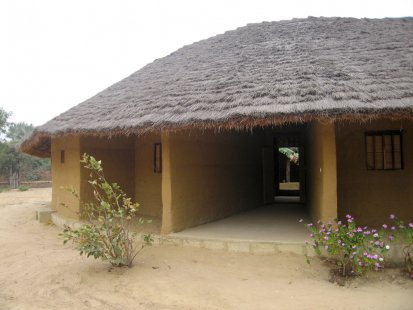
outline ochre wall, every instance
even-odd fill
[[[384,222],[388,222],[389,214],[393,213],[403,219],[411,221],[413,217],[413,122],[403,121],[388,121],[383,120],[366,123],[340,123],[336,124],[338,176],[338,199],[339,215],[342,219],[348,213],[352,214],[361,225],[380,225]],[[404,128],[403,138],[404,170],[382,171],[366,170],[365,141],[365,132],[379,130],[400,130]]]
[[[265,140],[263,131],[258,131],[253,134],[249,132],[222,131],[216,134],[212,131],[192,131],[162,133],[163,153],[163,173],[162,185],[163,207],[162,232],[167,233],[180,230],[224,217],[245,209],[259,206],[263,204],[262,170],[262,153],[261,149]]]
[[[52,179],[52,209],[57,211],[64,216],[75,219],[79,218],[79,200],[76,198],[68,191],[61,187],[72,187],[78,193],[80,193],[80,148],[79,137],[73,136],[65,136],[67,137],[53,138],[52,140],[51,147]],[[64,163],[61,163],[61,151],[64,151],[65,155]]]
[[[101,160],[105,175],[108,181],[112,183],[118,183],[128,196],[135,200],[135,137],[131,137],[127,138],[123,137],[117,137],[110,139],[106,138],[88,137],[80,137],[80,155],[86,153],[95,157],[96,159]],[[93,190],[88,182],[89,178],[89,171],[83,167],[81,167],[81,202],[93,201]]]
[[[146,215],[158,217],[162,217],[162,173],[154,173],[154,144],[161,142],[161,134],[147,134],[136,138],[135,143],[135,194],[137,202],[140,204],[140,213]]]
[[[333,123],[311,122],[307,128],[307,174],[307,201],[311,216],[314,221],[318,220],[327,221],[337,217],[337,189],[336,158],[335,127]]]

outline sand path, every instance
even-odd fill
[[[70,246],[64,246],[58,236],[60,229],[52,225],[40,224],[34,220],[34,211],[51,199],[51,189],[32,189],[26,192],[17,191],[0,193],[0,309],[188,309],[404,309],[413,309],[413,282],[399,276],[397,270],[391,270],[371,276],[369,281],[360,279],[345,287],[339,287],[328,282],[328,269],[317,261],[308,266],[301,255],[265,255],[237,254],[202,249],[165,246],[148,248],[137,259],[133,268],[114,269],[109,272],[108,264],[82,257]]]

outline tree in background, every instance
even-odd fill
[[[2,141],[2,136],[6,133],[7,129],[7,125],[8,125],[7,121],[9,116],[10,116],[10,113],[6,112],[3,108],[0,107],[0,141]]]
[[[17,149],[17,147],[22,140],[32,132],[34,128],[33,125],[22,122],[16,123],[9,123],[7,118],[11,115],[0,107],[0,132],[1,136],[0,145],[0,179],[8,180],[11,187],[17,187],[20,181],[50,180],[50,160],[38,158],[33,156],[21,153]]]
[[[7,139],[11,142],[17,144],[21,141],[29,134],[34,130],[34,126],[23,122],[18,122],[20,123],[10,123],[6,134]]]

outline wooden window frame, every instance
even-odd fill
[[[403,131],[399,130],[382,130],[380,131],[369,131],[365,133],[365,144],[366,166],[367,170],[373,171],[377,170],[382,171],[386,171],[402,170],[404,169],[403,146]],[[391,136],[391,144],[392,164],[391,168],[386,168],[385,165],[385,158],[384,160],[385,152],[385,145],[384,136]],[[377,168],[376,161],[376,152],[377,154],[376,145],[376,137],[381,137],[381,143],[382,163],[382,168]],[[394,136],[398,136],[400,143],[400,167],[395,167],[395,157]],[[368,137],[372,137],[373,145],[373,166],[369,165],[369,164],[367,138]]]
[[[162,173],[162,144],[160,143],[155,143],[154,146],[154,158],[153,156],[154,162],[153,160],[154,173]]]
[[[60,163],[63,164],[65,163],[65,152],[66,151],[62,150],[60,152]]]

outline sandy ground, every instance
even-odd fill
[[[166,246],[148,248],[137,259],[133,268],[109,269],[107,264],[82,257],[70,246],[63,246],[58,234],[60,229],[52,225],[44,225],[35,221],[33,212],[50,199],[51,189],[33,189],[26,192],[10,192],[0,193],[0,309],[188,309],[399,309],[413,309],[413,282],[400,276],[397,269],[369,276],[369,280],[357,279],[344,288],[328,282],[328,269],[316,260],[309,267],[302,256],[293,254],[267,255],[238,254],[201,249]]]

